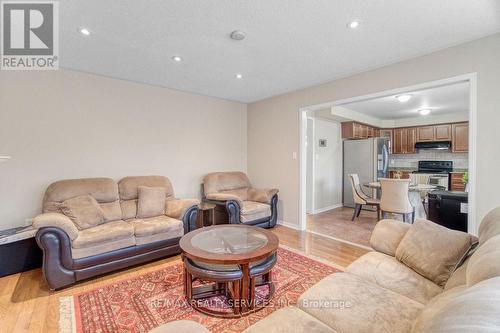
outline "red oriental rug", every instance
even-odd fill
[[[199,322],[212,332],[220,332],[229,333],[242,331],[254,323],[264,318],[274,311],[282,307],[295,304],[302,293],[326,276],[340,270],[326,263],[279,247],[277,264],[273,270],[273,279],[276,289],[275,293],[269,305],[260,311],[241,318],[225,319],[208,316],[200,313],[195,310],[184,300],[182,282],[182,264],[180,259],[157,271],[146,273],[133,278],[114,283],[69,297],[60,297],[60,332],[88,333],[101,332],[147,332],[154,328],[170,321],[187,319]],[[258,294],[265,296],[266,291],[260,290]]]

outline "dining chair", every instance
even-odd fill
[[[377,208],[377,219],[380,220],[381,218],[381,213],[380,202],[378,199],[372,198],[368,196],[363,192],[361,188],[358,174],[349,174],[348,176],[351,184],[353,196],[355,204],[355,209],[352,218],[352,222],[357,217],[359,217],[361,210],[363,205],[374,206]]]
[[[388,213],[401,214],[403,217],[403,222],[406,222],[407,215],[411,213],[411,223],[413,223],[415,216],[415,208],[411,204],[409,197],[409,191],[410,179],[394,179],[380,178],[381,192],[380,207],[382,214]]]

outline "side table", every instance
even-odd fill
[[[198,212],[199,210],[197,225],[198,228],[202,228],[202,227],[215,225],[215,211],[216,205],[211,203],[210,203],[203,202],[198,205]]]
[[[21,227],[0,231],[0,277],[9,275],[41,267],[43,254],[36,242],[35,237],[37,229],[31,227]]]

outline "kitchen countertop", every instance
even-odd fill
[[[410,172],[417,171],[418,169],[419,168],[409,167],[389,167],[388,170],[391,171]],[[454,168],[452,172],[449,173],[461,173],[468,172],[468,169],[464,168]]]

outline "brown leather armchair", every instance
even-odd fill
[[[217,205],[216,211],[221,218],[231,224],[244,224],[268,228],[275,227],[277,220],[277,215],[278,189],[259,189],[253,188],[246,174],[242,172],[215,172],[205,176],[203,182],[203,191],[204,201],[214,203]]]

